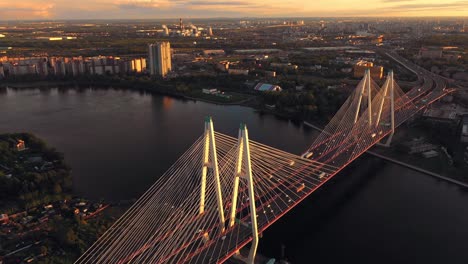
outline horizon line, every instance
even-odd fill
[[[181,18],[188,19],[203,19],[207,20],[222,19],[228,19],[232,20],[237,19],[326,19],[337,19],[341,18],[356,19],[403,19],[426,18],[432,18],[436,19],[440,18],[461,19],[468,19],[468,15],[464,16],[456,16],[444,15],[440,16],[422,15],[416,15],[414,16],[282,16],[260,17],[251,16],[213,17],[183,17]],[[126,21],[131,20],[135,21],[162,20],[177,20],[181,17],[171,17],[172,18],[73,18],[69,19],[65,18],[32,19],[1,19],[0,17],[0,22],[40,22],[63,21]]]

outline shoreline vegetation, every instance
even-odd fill
[[[0,211],[4,212],[10,209],[23,210],[34,207],[40,204],[62,199],[69,199],[72,188],[71,169],[65,164],[63,155],[53,148],[47,146],[45,142],[33,135],[28,133],[16,133],[12,134],[0,134]]]
[[[71,263],[89,247],[123,212],[126,206],[112,206],[99,202],[73,197],[72,190],[71,168],[65,163],[63,154],[48,146],[44,141],[29,133],[0,134],[0,262],[7,263],[28,263],[34,261],[41,263]]]

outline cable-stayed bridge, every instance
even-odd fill
[[[260,234],[295,206],[359,156],[377,143],[389,144],[396,128],[433,102],[451,92],[442,79],[412,66],[410,70],[424,74],[423,83],[405,94],[394,80],[391,71],[381,88],[373,81],[368,72],[330,122],[303,155],[296,155],[250,140],[246,125],[241,124],[237,138],[215,132],[211,118],[205,119],[205,132],[135,203],[123,216],[78,259],[76,263],[221,263],[232,257],[253,264]],[[242,256],[238,251],[250,243],[249,256]]]

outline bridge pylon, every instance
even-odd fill
[[[221,186],[220,176],[217,157],[215,137],[212,119],[211,117],[206,117],[205,121],[204,142],[203,157],[202,161],[203,163],[201,175],[201,184],[200,197],[199,214],[203,214],[205,210],[205,196],[206,190],[208,169],[211,169],[212,174],[214,177],[215,187],[217,199],[217,204],[219,217],[220,227],[220,231],[224,233],[225,227],[225,221],[223,204]]]
[[[372,85],[372,81],[370,71],[369,69],[366,69],[364,79],[364,81],[359,94],[358,102],[355,114],[354,123],[358,121],[360,116],[359,116],[364,95],[365,96],[367,96],[367,103],[368,119],[368,123],[370,127],[372,124],[372,88],[371,90]]]
[[[259,240],[256,209],[253,177],[251,164],[249,140],[247,126],[241,123],[238,136],[237,155],[234,176],[235,177],[234,181],[232,203],[229,225],[230,228],[235,224],[236,216],[237,204],[240,180],[243,179],[243,181],[247,186],[250,208],[252,234],[253,238],[248,258],[246,263],[253,264],[255,258]]]
[[[395,130],[395,87],[394,76],[393,71],[389,71],[386,82],[385,83],[383,87],[383,95],[381,100],[379,109],[377,117],[376,126],[377,128],[380,124],[380,122],[385,102],[389,99],[390,105],[390,120],[391,132],[388,137],[385,143],[379,145],[387,146],[386,147],[390,146]]]

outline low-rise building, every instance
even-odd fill
[[[16,150],[19,151],[24,151],[26,148],[25,142],[22,140],[18,140],[18,141],[16,145]]]
[[[282,88],[280,86],[271,84],[263,83],[258,83],[254,88],[254,90],[261,91],[282,91]]]
[[[439,156],[439,152],[438,152],[434,150],[428,150],[430,151],[422,152],[421,155],[425,158],[430,158]]]
[[[403,143],[402,146],[403,150],[404,150],[409,154],[413,154],[426,152],[437,149],[437,146],[433,144],[428,143],[421,139],[414,139],[414,140],[407,142]]]
[[[11,73],[16,76],[25,75],[34,75],[38,73],[36,65],[19,65],[17,64],[12,66],[12,70]]]
[[[228,69],[228,74],[233,75],[247,75],[249,74],[249,70],[243,69]]]
[[[467,147],[465,152],[464,155],[464,160],[468,165],[468,147]]]
[[[146,59],[144,58],[137,58],[130,61],[131,66],[130,67],[131,71],[134,72],[140,73],[141,72],[145,69],[146,69]]]
[[[468,115],[464,115],[462,118],[462,120],[461,127],[462,125],[461,132],[461,141],[464,143],[468,143]]]
[[[202,92],[206,94],[216,94],[220,92],[216,89],[202,89]]]
[[[276,72],[274,71],[265,71],[264,74],[265,72],[265,77],[274,78],[276,77]]]
[[[9,219],[9,216],[6,214],[0,214],[0,223],[7,223]]]
[[[221,61],[215,64],[216,69],[217,69],[224,72],[228,71],[230,64],[230,62],[228,61]]]
[[[298,65],[294,65],[290,63],[272,63],[271,62],[270,67],[278,69],[295,70],[299,69],[298,68]]]
[[[449,53],[445,53],[441,56],[449,62],[453,63],[458,61],[458,60],[462,58],[462,55],[460,53],[454,52],[447,52]]]
[[[458,120],[456,111],[454,110],[442,108],[428,108],[423,112],[423,117],[428,121],[434,123],[438,123],[453,124],[458,123]]]
[[[419,56],[422,58],[437,59],[441,58],[442,56],[442,52],[443,52],[442,48],[436,47],[422,47],[419,52]]]
[[[204,57],[205,56],[220,55],[219,56],[225,55],[225,51],[223,50],[204,50],[203,53]]]

